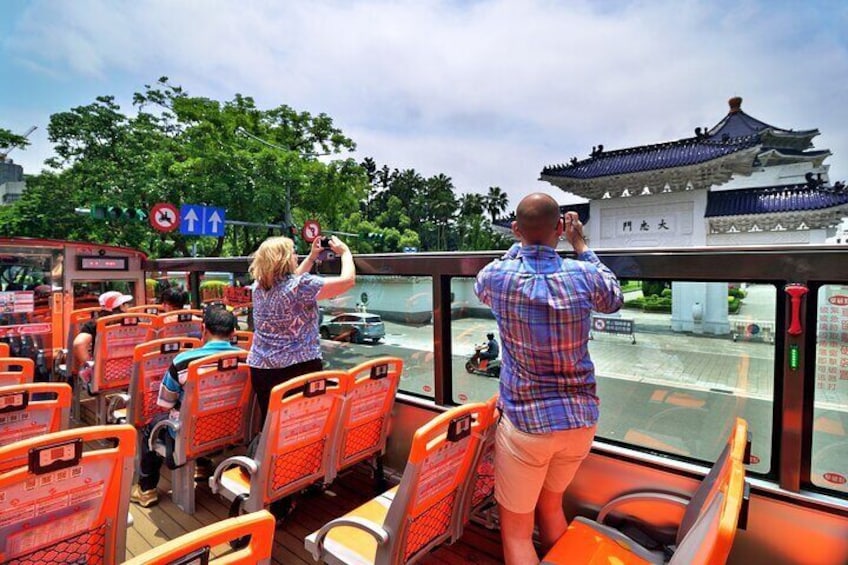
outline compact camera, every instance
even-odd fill
[[[326,248],[330,248],[330,237],[322,237],[320,241],[320,243],[321,247]]]

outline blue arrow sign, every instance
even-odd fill
[[[183,204],[180,210],[180,233],[187,235],[224,237],[225,225],[225,209],[216,207],[208,207],[200,205],[188,204]]]

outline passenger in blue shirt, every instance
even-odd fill
[[[237,320],[234,314],[221,307],[209,307],[204,314],[203,337],[204,345],[199,348],[182,352],[174,358],[160,386],[157,404],[162,407],[170,409],[170,417],[176,420],[179,416],[179,409],[184,393],[184,386],[190,362],[206,356],[232,351],[243,351],[231,344],[230,340],[237,326]],[[155,452],[149,449],[149,435],[157,420],[142,430],[139,481],[132,489],[130,500],[144,507],[149,507],[158,501],[157,487],[163,458]]]

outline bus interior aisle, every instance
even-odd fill
[[[303,539],[331,520],[369,500],[375,493],[373,479],[368,468],[361,466],[352,469],[339,476],[328,490],[304,495],[292,513],[275,529],[272,562],[279,565],[299,565],[316,564],[311,555],[304,547]],[[192,516],[185,515],[167,496],[162,496],[156,506],[148,508],[132,505],[131,510],[135,524],[129,529],[127,539],[127,558],[135,556],[176,537],[227,518],[229,509],[222,499],[212,494],[206,486],[198,486],[196,513]],[[457,565],[473,563],[484,565],[503,564],[499,532],[471,523],[466,528],[460,541],[452,545],[445,545],[426,557],[421,563],[432,565],[442,564]],[[170,486],[170,474],[166,471],[160,484],[160,490],[166,493]]]

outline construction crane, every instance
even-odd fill
[[[0,148],[0,162],[4,162],[7,160],[7,156],[11,151],[20,146],[20,144],[14,144],[6,147]],[[32,126],[21,136],[25,139],[28,138],[31,133],[37,129],[37,126]]]

